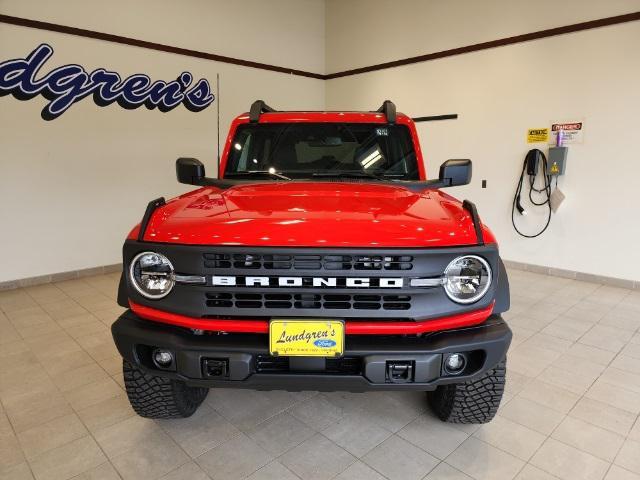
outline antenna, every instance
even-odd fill
[[[217,107],[217,170],[216,177],[219,178],[220,176],[220,159],[221,161],[220,154],[220,76],[218,72],[216,75],[216,85]]]

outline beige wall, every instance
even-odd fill
[[[260,96],[276,107],[295,109],[371,109],[388,97],[411,116],[458,112],[459,120],[419,125],[431,177],[443,159],[468,156],[474,160],[474,183],[450,192],[474,200],[499,239],[504,258],[639,281],[640,252],[633,247],[640,236],[636,203],[640,172],[634,139],[640,102],[637,87],[640,80],[640,23],[634,22],[326,82],[207,61],[77,37],[0,24],[0,60],[24,56],[41,42],[49,42],[56,50],[45,69],[76,62],[89,71],[101,66],[126,76],[144,72],[154,79],[171,80],[185,69],[214,83],[217,72],[221,75],[221,128],[223,140],[230,120]],[[166,114],[143,109],[128,111],[114,105],[102,109],[86,98],[52,123],[40,120],[40,111],[47,101],[40,97],[24,102],[2,96],[0,110],[0,282],[119,262],[122,238],[140,218],[147,202],[160,195],[168,197],[190,189],[174,181],[174,159],[181,155],[201,158],[212,172],[216,156],[216,104],[197,114],[180,107]],[[637,0],[538,2],[534,6],[519,0],[466,1],[404,0],[326,0],[298,0],[188,1],[151,0],[102,2],[90,1],[0,0],[0,13],[53,22],[317,72],[346,69],[502,37],[637,10]],[[585,144],[570,148],[567,174],[559,183],[567,198],[546,234],[534,241],[518,238],[510,224],[511,201],[522,160],[529,147],[524,141],[525,128],[544,126],[551,120],[577,119],[585,119]],[[480,189],[481,179],[488,179],[488,189]]]
[[[191,189],[175,181],[174,160],[179,156],[199,157],[213,174],[216,156],[216,102],[202,112],[193,113],[180,106],[167,113],[147,109],[125,110],[115,104],[104,108],[97,107],[90,98],[84,99],[54,121],[46,122],[39,117],[46,100],[40,96],[25,102],[6,96],[0,98],[0,282],[120,262],[122,241],[132,226],[140,220],[147,202],[162,195],[168,198]],[[57,22],[161,41],[229,55],[242,55],[229,38],[222,38],[216,30],[248,38],[243,48],[250,48],[252,60],[281,63],[300,68],[320,68],[323,62],[323,8],[312,15],[307,10],[317,11],[319,2],[304,2],[304,9],[297,0],[277,1],[281,9],[290,9],[289,15],[261,43],[254,32],[268,28],[263,22],[273,18],[274,2],[236,2],[251,4],[251,16],[232,2],[145,2],[168,10],[173,4],[182,6],[175,25],[168,24],[163,14],[156,23],[139,7],[143,2],[109,2],[109,13],[99,11],[104,2],[28,2],[0,0],[0,13]],[[217,72],[221,78],[221,138],[223,142],[232,117],[247,110],[254,99],[263,98],[271,104],[294,109],[321,109],[325,106],[323,81],[230,65],[39,30],[0,24],[0,61],[27,55],[42,41],[51,44],[56,51],[43,70],[74,62],[89,71],[101,67],[118,72],[123,78],[135,73],[147,73],[152,79],[173,80],[184,70],[191,72],[195,79],[207,78],[214,87]],[[297,25],[296,45],[285,25]],[[231,27],[230,18],[240,18],[241,27]],[[287,55],[274,56],[274,50],[287,48]],[[306,38],[301,25],[306,24],[311,33]],[[82,7],[86,3],[95,8]]]
[[[0,13],[118,35],[223,55],[320,73],[324,73],[324,52],[325,16],[323,0],[113,0],[108,1],[90,0],[0,0]]]
[[[326,82],[327,109],[366,109],[379,105],[384,98],[393,99],[400,110],[413,116],[459,113],[459,120],[418,124],[430,176],[437,176],[438,165],[448,158],[473,158],[474,175],[472,185],[451,189],[452,195],[475,201],[482,217],[498,236],[503,257],[510,260],[632,280],[640,280],[640,252],[637,247],[640,230],[637,202],[640,174],[636,137],[637,117],[640,110],[640,54],[640,22],[634,22],[361,75]],[[547,232],[537,239],[525,239],[517,236],[510,223],[511,203],[524,156],[530,146],[525,141],[526,128],[546,127],[552,120],[585,119],[585,144],[570,147],[566,176],[558,184],[567,197]],[[349,32],[350,36],[363,37],[368,27],[388,20],[390,31],[401,32],[407,27],[386,9],[358,10],[360,28]],[[569,18],[564,11],[560,24],[583,20],[586,10],[605,16],[634,11],[631,6],[624,12],[623,2],[572,2],[586,5]],[[346,13],[340,2],[329,0],[327,37],[332,39],[336,18],[347,23]],[[502,16],[486,15],[476,12],[474,22],[488,31],[490,25],[503,34],[507,33]],[[438,7],[432,14],[450,18],[463,14],[456,7],[464,2],[423,2]],[[451,34],[432,50],[430,40],[422,45],[422,53],[455,45],[458,27],[451,24]],[[400,51],[388,52],[384,51],[363,63],[374,63],[418,52]],[[526,223],[532,231],[545,220],[543,208],[536,214],[531,214]],[[345,50],[332,47],[328,42],[327,58],[341,58]],[[356,4],[385,4],[385,2],[345,2],[351,9]],[[546,20],[528,22],[528,26],[553,24]],[[346,65],[332,62],[327,63],[330,70]],[[481,179],[488,179],[488,189],[481,189]],[[430,17],[428,9],[422,9],[425,19]],[[375,55],[375,42],[370,54]]]
[[[326,66],[328,72],[336,72],[444,50],[526,33],[637,11],[639,6],[638,0],[538,0],[534,1],[524,0],[326,0]]]

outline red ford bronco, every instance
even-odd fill
[[[414,123],[387,100],[377,112],[279,112],[256,100],[249,112],[234,119],[220,161],[220,178],[206,178],[204,166],[197,159],[181,158],[176,161],[177,181],[200,188],[166,202],[162,197],[149,203],[141,223],[132,230],[123,247],[123,271],[117,302],[128,309],[112,326],[114,340],[123,358],[123,374],[129,401],[138,414],[152,418],[190,417],[214,387],[301,390],[419,390],[428,392],[428,402],[438,417],[448,422],[481,423],[493,419],[504,391],[506,354],[512,333],[499,314],[509,309],[509,284],[494,236],[480,220],[473,202],[456,200],[440,189],[471,182],[471,161],[450,159],[441,165],[438,179],[428,181]]]

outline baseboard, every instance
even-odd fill
[[[4,282],[0,282],[0,291],[20,288],[76,279],[98,275],[121,272],[122,268],[122,263],[114,264],[88,268],[39,276],[26,278]]]
[[[555,268],[507,260],[503,260],[506,266],[512,269],[565,278],[623,288],[640,290],[640,281],[621,279],[613,277],[603,276],[576,271]]]

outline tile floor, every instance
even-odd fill
[[[121,310],[114,302],[118,274],[111,274],[0,293],[0,478],[5,479],[203,479],[424,479],[567,479],[640,480],[640,292],[511,270],[512,310],[506,315],[515,334],[509,356],[507,392],[496,420],[484,427],[442,424],[429,413],[423,393],[374,394],[261,392],[213,389],[197,414],[187,420],[153,421],[134,416],[122,388],[120,359],[110,337],[109,326]]]

